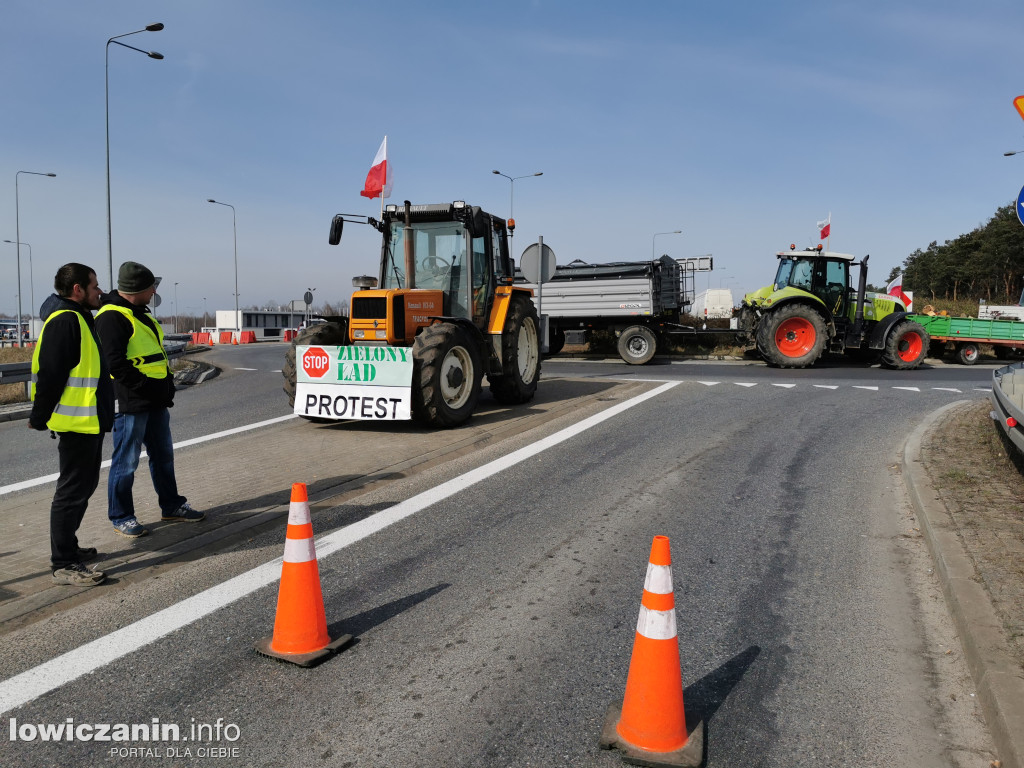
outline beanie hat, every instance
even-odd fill
[[[122,264],[119,268],[117,286],[120,292],[128,294],[135,294],[140,293],[154,286],[156,282],[154,274],[145,266],[136,262],[129,261]]]

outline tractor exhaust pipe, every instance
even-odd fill
[[[869,259],[869,255],[865,255],[860,265],[860,270],[856,309],[855,310],[855,328],[858,335],[863,327],[864,315],[864,303],[866,291],[867,279],[867,264]]]
[[[415,259],[413,237],[413,232],[410,221],[411,219],[411,202],[405,199],[404,204],[405,225],[403,229],[404,251],[404,265],[406,277],[406,289],[412,289],[416,288]]]

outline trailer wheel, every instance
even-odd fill
[[[557,355],[564,347],[566,339],[564,331],[561,330],[557,330],[550,334],[549,343],[549,349],[545,357],[549,357]]]
[[[502,374],[488,376],[490,391],[497,402],[504,404],[522,404],[532,399],[536,391],[541,369],[539,322],[535,307],[530,300],[519,294],[511,298],[501,339],[502,358],[501,362]]]
[[[886,341],[885,349],[882,356],[883,365],[890,368],[906,370],[917,368],[925,359],[930,343],[930,336],[923,326],[913,321],[905,320],[898,323],[892,328]]]
[[[438,323],[424,329],[416,338],[413,345],[413,365],[412,414],[416,420],[428,426],[449,428],[461,425],[471,417],[479,397],[482,373],[477,345],[464,328],[451,323]]]
[[[644,326],[633,326],[626,329],[620,334],[617,345],[617,350],[621,358],[626,362],[633,365],[642,365],[648,363],[655,355],[657,348],[657,339],[654,333],[648,328]]]
[[[763,317],[757,336],[758,349],[769,363],[781,367],[803,368],[811,365],[821,356],[826,340],[824,320],[819,312],[806,304],[788,304]]]
[[[296,379],[296,347],[301,346],[323,345],[328,346],[345,346],[349,344],[346,324],[342,322],[328,322],[309,327],[300,332],[292,342],[285,353],[285,361],[282,367],[282,373],[284,380],[283,389],[287,396],[290,406],[294,407],[297,386]],[[310,418],[310,420],[321,421],[326,420]]]
[[[957,345],[956,352],[956,359],[960,364],[967,365],[973,365],[980,359],[980,346],[975,342],[962,342]]]

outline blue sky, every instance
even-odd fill
[[[871,256],[873,282],[879,282],[912,251],[971,230],[1015,198],[1024,178],[1024,157],[1002,157],[1003,151],[1024,149],[1024,123],[1011,104],[1024,90],[1020,44],[1024,7],[1020,2],[666,2],[351,2],[238,0],[114,1],[6,0],[0,8],[0,240],[15,239],[15,173],[21,171],[55,172],[58,178],[19,176],[21,240],[32,244],[34,296],[40,304],[59,265],[73,259],[94,266],[107,287],[104,113],[105,40],[159,21],[165,30],[123,38],[123,42],[164,54],[162,62],[116,46],[109,47],[113,260],[140,260],[164,278],[164,310],[171,314],[175,281],[180,313],[233,306],[232,211],[205,201],[215,197],[237,210],[240,304],[287,302],[316,286],[316,302],[348,298],[353,275],[378,272],[379,242],[370,228],[349,226],[339,247],[326,243],[333,213],[377,214],[381,202],[358,195],[373,156],[386,133],[395,181],[391,203],[464,200],[507,217],[511,186],[492,169],[514,176],[544,172],[515,182],[516,256],[541,234],[562,263],[649,259],[654,251],[677,257],[713,254],[716,272],[701,283],[742,292],[770,282],[780,248],[817,244],[816,222],[832,212],[832,250]],[[0,243],[0,313],[15,310],[14,246]],[[23,312],[28,312],[30,287],[23,249]]]

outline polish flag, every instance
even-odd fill
[[[905,305],[907,312],[911,311],[912,303],[912,299],[908,294],[903,291],[902,286],[903,273],[901,273],[889,283],[887,287],[887,293],[899,299]]]
[[[830,236],[830,221],[831,215],[829,212],[828,219],[816,223],[820,231],[820,240],[824,241]]]
[[[392,170],[387,158],[387,137],[385,136],[383,141],[379,148],[373,161],[373,165],[367,175],[364,187],[360,194],[365,197],[370,198],[382,197],[386,198],[390,197],[393,184],[392,179]]]

